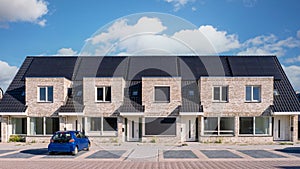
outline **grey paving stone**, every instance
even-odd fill
[[[74,158],[82,155],[87,152],[85,151],[80,151],[80,153],[79,151],[77,155],[75,155],[75,156],[70,153],[60,153],[52,155],[47,154],[47,155],[42,158]]]
[[[163,151],[163,157],[166,158],[199,158],[190,150],[166,150],[168,151]]]
[[[243,153],[254,158],[287,158],[284,156],[280,155],[264,150],[238,150],[238,151]]]
[[[85,158],[106,158],[104,159],[109,158],[117,159],[119,158],[127,151],[123,150],[101,150],[99,151],[98,151],[87,157]]]
[[[14,150],[0,150],[0,154],[5,154],[6,153],[16,151]]]
[[[200,150],[201,152],[209,158],[242,158],[242,157],[231,152],[227,150]]]
[[[288,154],[288,155],[292,155],[298,157],[300,157],[300,147],[286,147],[288,148],[280,149],[276,149],[276,151],[282,152]]]
[[[0,158],[31,158],[35,156],[34,154],[30,154],[18,152],[17,153],[9,154],[8,155],[0,156]]]

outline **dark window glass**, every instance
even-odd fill
[[[53,100],[53,87],[51,86],[52,87],[47,87],[47,101],[48,101],[52,102]]]
[[[246,86],[246,101],[251,101],[251,86]]]
[[[228,87],[224,87],[223,85],[222,90],[222,96],[221,100],[223,101],[227,101],[227,96],[228,90],[227,92]]]
[[[103,131],[117,131],[117,118],[111,117],[105,117],[103,123]]]
[[[103,88],[97,88],[97,101],[103,101],[104,97],[103,99]]]
[[[176,134],[176,118],[145,118],[145,135],[170,135],[175,136]]]
[[[39,100],[42,101],[46,101],[46,88],[45,87],[41,87],[39,90]]]
[[[170,102],[170,87],[155,87],[155,101],[158,102]]]
[[[46,120],[46,134],[52,134],[56,132],[57,131],[59,131],[59,118],[53,118],[47,117]]]
[[[111,101],[111,87],[105,87],[105,101]]]
[[[260,101],[260,87],[253,87],[253,100],[258,101]]]
[[[234,121],[234,117],[221,117],[220,120],[220,134],[223,135],[229,134],[232,135],[234,134],[234,125],[235,125]]]
[[[214,95],[213,98],[214,96],[214,100],[220,100],[220,87],[214,87],[214,93],[213,91]]]
[[[240,125],[240,129],[239,133],[242,134],[253,134],[253,117],[240,117],[239,119]]]
[[[216,117],[204,117],[204,134],[207,135],[217,135],[218,133],[218,118]]]
[[[90,123],[91,127],[90,125],[90,131],[101,131],[101,117],[94,117],[90,118]]]

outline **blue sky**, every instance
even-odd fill
[[[24,60],[26,56],[33,55],[78,55],[87,40],[98,30],[105,25],[119,18],[136,13],[151,12],[165,13],[177,16],[186,20],[194,24],[196,29],[204,34],[215,47],[219,54],[245,55],[254,54],[260,55],[265,54],[272,54],[277,55],[296,90],[300,90],[300,0],[294,0],[212,0],[112,0],[108,1],[90,0],[71,0],[0,0],[0,87],[5,89]],[[159,25],[155,29],[162,34],[163,27],[169,24],[161,20],[147,20],[146,23]],[[128,25],[139,25],[135,22],[132,23],[128,22],[122,25],[130,31],[136,30]]]

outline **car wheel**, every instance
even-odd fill
[[[76,155],[78,153],[78,149],[77,145],[74,149],[74,151],[72,151],[72,155]]]
[[[49,152],[49,155],[54,155],[54,152]]]

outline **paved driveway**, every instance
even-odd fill
[[[256,146],[218,145],[192,144],[188,146],[172,146],[148,144],[140,145],[142,144],[106,145],[95,145],[91,147],[90,151],[80,151],[76,156],[66,153],[53,155],[49,155],[47,151],[47,144],[17,145],[7,144],[7,147],[3,142],[0,146],[0,168],[12,168],[16,165],[22,168],[35,168],[34,165],[43,163],[47,164],[42,168],[51,168],[60,163],[59,168],[64,168],[62,167],[70,161],[72,164],[79,163],[75,166],[89,168],[102,168],[102,166],[98,167],[98,163],[107,165],[110,168],[133,168],[151,168],[207,168],[243,168],[242,165],[246,168],[300,168],[300,146],[282,146],[276,145]],[[39,168],[40,166],[35,167]]]

